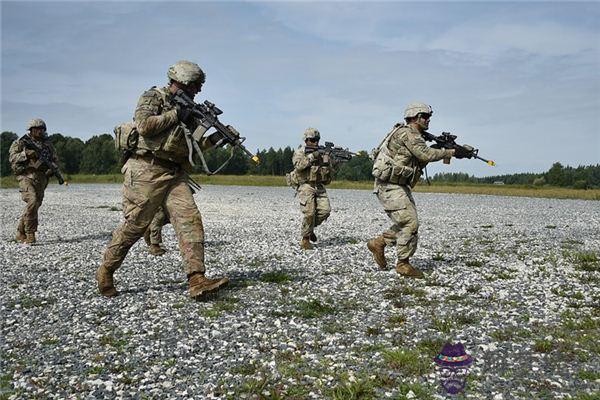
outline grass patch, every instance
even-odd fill
[[[217,318],[221,316],[225,312],[230,312],[234,311],[237,307],[236,303],[240,300],[234,297],[230,297],[232,298],[228,298],[218,301],[214,302],[211,308],[201,310],[201,315],[207,318]]]
[[[292,280],[292,277],[287,273],[283,271],[275,271],[273,272],[269,272],[264,274],[260,276],[259,280],[263,282],[270,283],[283,283],[288,282]]]
[[[388,320],[388,326],[391,325],[400,325],[404,324],[407,320],[407,318],[404,314],[400,314],[398,315],[394,315],[389,317]]]
[[[478,260],[470,260],[465,263],[467,267],[473,267],[478,268],[483,266],[483,262]]]
[[[119,350],[123,349],[128,343],[127,339],[122,338],[118,338],[114,336],[109,335],[105,335],[100,338],[99,341],[100,344],[106,346],[110,346],[115,348]]]
[[[437,355],[441,351],[443,346],[447,342],[440,338],[427,338],[420,341],[417,345],[417,349],[423,353],[425,353],[427,357],[431,359]]]
[[[444,256],[440,253],[437,253],[433,255],[432,258],[435,261],[443,261],[445,260]]]
[[[443,333],[450,333],[454,326],[454,324],[452,320],[448,318],[449,319],[439,319],[435,317],[434,317],[432,321],[432,327],[437,330]]]
[[[553,187],[549,186],[535,187],[531,185],[507,185],[477,184],[461,184],[433,183],[429,185],[417,185],[415,192],[450,193],[475,194],[527,197],[596,200],[600,200],[600,189],[576,189]],[[266,175],[262,176],[252,175],[215,175],[209,176],[196,174],[192,176],[199,184],[214,185],[260,186],[286,186],[285,177]],[[68,182],[73,184],[88,183],[123,183],[123,174],[93,175],[78,174],[65,176]],[[353,181],[335,180],[328,187],[336,189],[350,189],[373,190],[373,181]],[[0,177],[0,188],[18,188],[18,183],[14,176]],[[50,184],[57,184],[55,179],[51,179]]]
[[[249,364],[244,364],[236,366],[230,369],[230,373],[238,375],[253,375],[257,370],[257,369],[256,365],[248,363]]]
[[[600,372],[598,371],[580,370],[577,375],[578,378],[582,380],[586,380],[595,381],[600,379]]]
[[[343,325],[339,323],[333,323],[325,324],[322,329],[325,333],[332,334],[338,333],[345,332],[347,328]]]
[[[547,353],[551,352],[554,348],[554,343],[550,340],[544,339],[540,339],[542,340],[536,340],[533,346],[533,350],[536,352],[543,353]]]
[[[314,299],[307,301],[300,301],[296,304],[296,308],[297,312],[300,317],[309,319],[312,318],[319,318],[326,315],[332,314],[336,311],[334,307],[327,303],[323,303],[316,299]]]
[[[545,228],[548,229],[555,229],[558,227],[555,225],[546,225]]]
[[[386,363],[392,368],[408,376],[419,376],[428,372],[430,368],[430,362],[424,359],[418,350],[408,349],[396,349],[396,350],[383,351],[383,357]]]
[[[572,261],[575,265],[575,269],[582,271],[591,272],[595,272],[600,271],[600,263],[598,257],[596,253],[592,251],[584,251],[582,252],[576,252],[571,254],[570,257]]]

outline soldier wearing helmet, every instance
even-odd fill
[[[409,103],[404,113],[405,124],[399,123],[389,132],[377,149],[372,172],[375,179],[375,192],[386,213],[393,223],[391,227],[381,235],[368,241],[367,246],[372,253],[375,261],[383,270],[387,267],[387,263],[384,250],[386,246],[395,246],[397,251],[397,259],[396,270],[399,274],[410,277],[420,278],[424,276],[422,272],[409,263],[409,259],[417,250],[419,224],[416,206],[412,193],[412,189],[418,182],[423,170],[429,162],[448,159],[454,155],[454,150],[432,148],[427,145],[422,135],[428,129],[430,120],[433,113],[431,106],[419,102]]]
[[[171,97],[181,89],[192,99],[200,92],[205,80],[205,74],[198,65],[189,61],[179,61],[170,67],[167,74],[169,81],[167,86],[161,88],[153,87],[141,95],[134,113],[134,120],[139,136],[136,147],[122,169],[124,176],[123,195],[125,222],[117,228],[104,254],[102,263],[96,274],[99,292],[108,298],[118,295],[113,280],[114,273],[121,265],[131,247],[146,231],[161,207],[176,232],[188,280],[190,297],[198,299],[229,283],[227,278],[210,279],[205,276],[204,253],[204,231],[201,216],[188,183],[189,179],[187,174],[192,168],[188,158],[188,144],[186,138],[200,126],[199,122],[191,116],[191,110],[177,106]],[[217,132],[207,137],[202,135],[197,145],[203,150],[214,147],[218,143],[224,143]]]
[[[301,240],[300,244],[301,248],[307,250],[312,248],[311,242],[316,242],[317,238],[314,229],[326,220],[330,214],[331,210],[330,204],[325,187],[331,180],[332,168],[334,167],[333,162],[328,155],[320,153],[316,151],[307,153],[306,148],[315,147],[319,146],[320,134],[316,128],[307,128],[303,134],[304,144],[299,147],[294,153],[293,157],[294,173],[298,182],[297,193],[302,211],[304,215],[301,227]]]
[[[13,142],[9,150],[9,161],[19,183],[22,200],[27,204],[18,224],[16,236],[16,241],[31,244],[35,242],[38,225],[38,211],[43,201],[45,189],[53,172],[43,163],[39,161],[38,154],[46,153],[49,159],[57,164],[58,160],[55,151],[46,133],[46,124],[42,119],[36,118],[29,121],[27,128],[28,133],[20,139]],[[27,136],[32,139],[31,141],[36,148],[35,150],[25,146],[25,140]]]

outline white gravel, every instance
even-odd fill
[[[413,260],[429,277],[419,282],[398,277],[394,271],[378,271],[365,244],[389,224],[375,196],[368,191],[329,190],[333,213],[317,233],[320,240],[313,252],[299,250],[300,210],[290,188],[227,187],[207,186],[196,196],[206,231],[206,263],[209,276],[230,276],[232,286],[208,301],[196,302],[187,299],[187,288],[172,226],[163,229],[167,255],[153,258],[142,241],[134,246],[115,279],[122,296],[105,300],[97,292],[94,275],[110,235],[122,219],[120,185],[50,185],[41,210],[37,245],[27,246],[14,242],[14,230],[23,205],[17,189],[0,189],[2,230],[0,240],[1,290],[0,399],[131,398],[444,398],[431,358],[446,340],[461,341],[474,359],[465,398],[568,398],[600,395],[599,272],[594,256],[600,255],[600,202],[445,194],[415,194],[421,223],[419,248]],[[403,350],[414,357],[403,364],[394,358]],[[392,265],[394,252],[388,249],[388,260]]]

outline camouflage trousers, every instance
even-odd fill
[[[156,213],[149,226],[144,237],[148,239],[147,242],[148,245],[154,244],[155,245],[160,245],[162,242],[162,227],[169,223],[167,216],[162,206],[161,206]]]
[[[396,184],[377,184],[375,188],[375,192],[386,213],[393,223],[390,228],[382,233],[387,246],[396,246],[397,250],[397,256],[399,260],[410,258],[416,252],[418,241],[418,232],[419,224],[416,206],[410,187],[402,185],[397,185]]]
[[[22,233],[34,233],[37,231],[38,223],[38,211],[43,201],[45,188],[47,187],[48,179],[44,173],[40,172],[33,172],[26,175],[22,175],[18,176],[19,186],[22,200],[26,203],[26,207],[20,219],[17,230]]]
[[[297,193],[304,217],[301,227],[301,236],[306,237],[310,236],[316,226],[318,226],[322,223],[329,217],[331,210],[329,199],[326,191],[323,185],[312,185],[304,183],[299,186]]]
[[[197,272],[203,273],[205,269],[204,262],[204,231],[200,213],[193,198],[192,192],[186,180],[186,174],[181,171],[176,172],[168,168],[139,159],[130,158],[123,167],[124,178],[123,193],[123,208],[125,216],[125,222],[114,231],[112,239],[104,253],[103,266],[109,271],[114,271],[121,266],[129,250],[145,232],[155,216],[159,207],[163,206],[169,217],[177,236],[180,250],[185,266],[185,270],[188,275]]]

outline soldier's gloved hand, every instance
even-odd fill
[[[466,158],[470,158],[472,155],[472,148],[469,146],[464,146],[462,147],[458,147],[454,149],[455,151],[454,157],[460,159]]]
[[[189,108],[178,106],[176,110],[177,110],[177,116],[179,120],[185,124],[188,123],[191,116],[192,112]]]
[[[313,164],[318,161],[319,155],[318,151],[314,151],[314,152],[308,154],[307,157],[307,158],[311,164]]]
[[[48,169],[45,173],[45,174],[48,178],[49,177],[53,176],[53,171],[49,169],[49,171]]]
[[[37,159],[37,154],[34,150],[28,149],[27,150],[26,148],[25,153],[28,159],[34,160]]]

